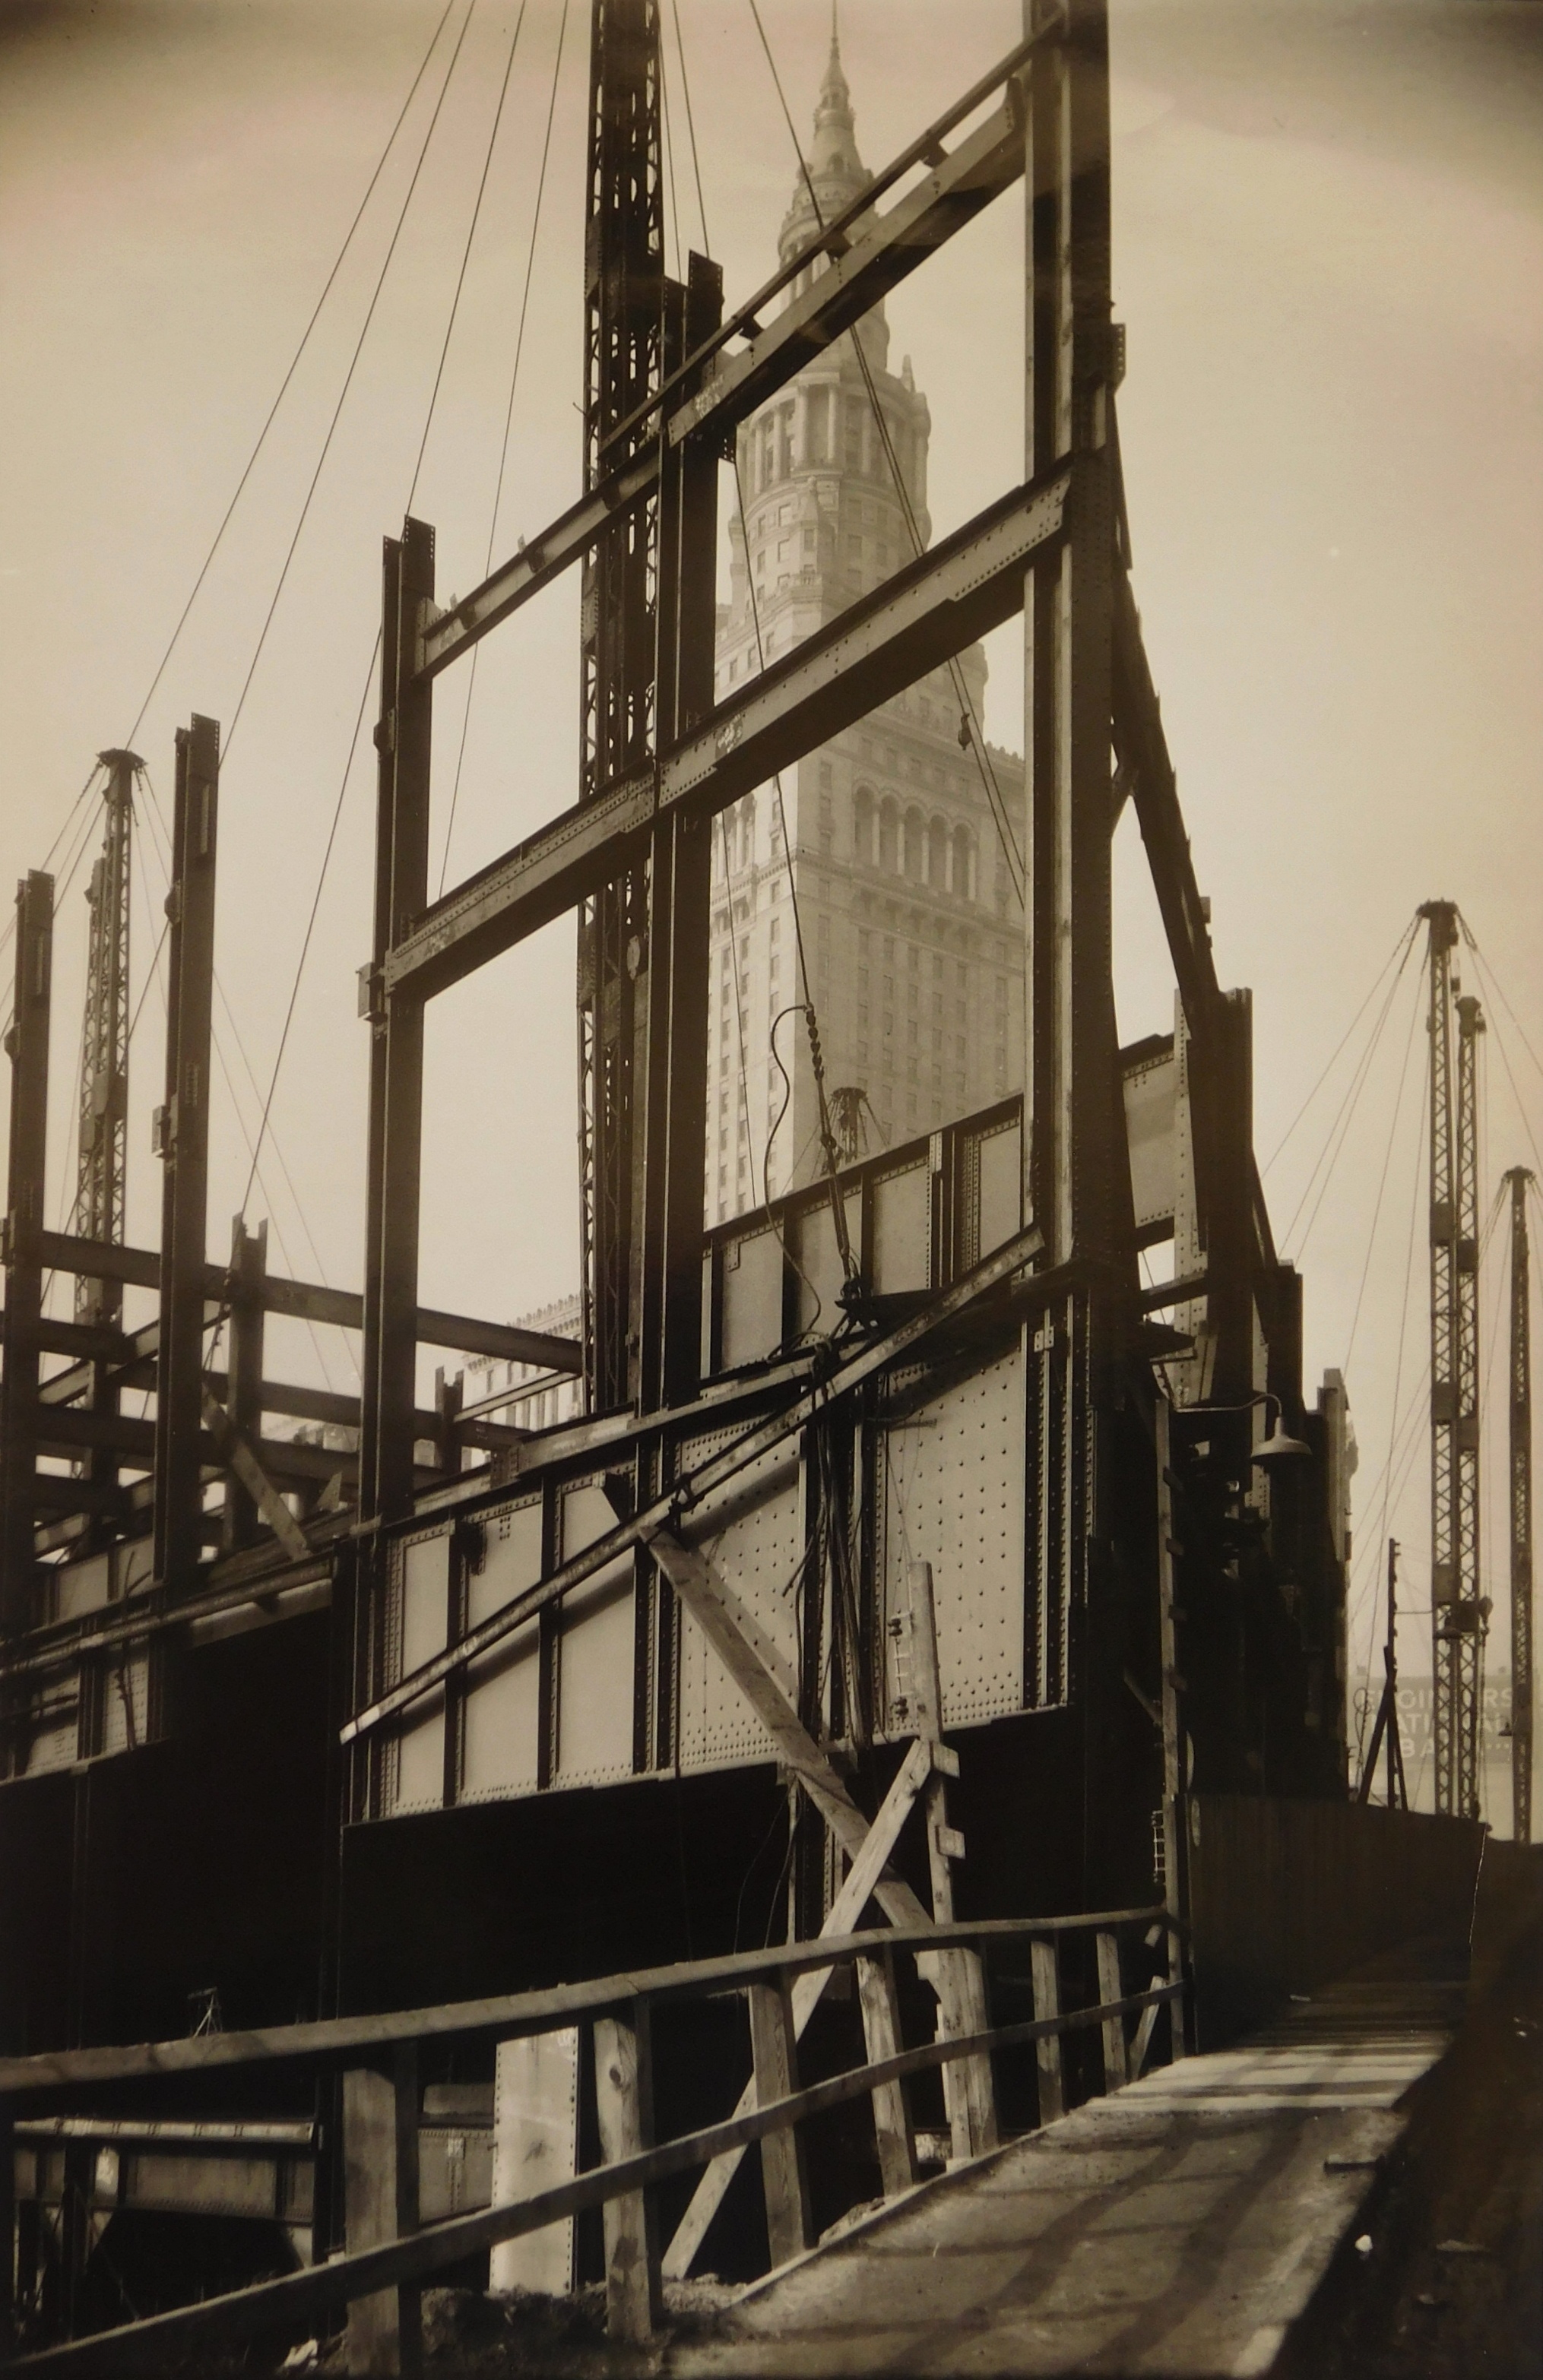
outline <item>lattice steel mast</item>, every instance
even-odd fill
[[[1485,1026],[1477,1000],[1459,993],[1452,958],[1459,937],[1456,905],[1432,901],[1419,911],[1428,925],[1430,1087],[1431,1556],[1436,1809],[1441,1813],[1477,1816],[1483,1636],[1487,1613],[1479,1593],[1478,1257],[1476,1092],[1477,1040]]]
[[[1533,1583],[1531,1521],[1532,1471],[1532,1427],[1530,1384],[1529,1253],[1525,1193],[1536,1178],[1527,1169],[1512,1168],[1504,1177],[1511,1190],[1511,1303],[1509,1438],[1512,1626],[1512,1736],[1513,1839],[1530,1843],[1534,1693],[1532,1644]]]
[[[93,867],[88,893],[91,919],[81,1050],[78,1183],[74,1228],[80,1238],[121,1245],[125,1232],[132,792],[134,772],[144,765],[133,752],[113,748],[98,755],[108,774],[103,795],[105,821],[103,849]],[[76,1320],[113,1328],[122,1317],[122,1283],[79,1276],[75,1290]]]
[[[618,441],[613,434],[659,386],[662,368],[663,253],[658,0],[596,0],[592,35],[587,190],[584,456],[585,488],[593,488],[659,433],[651,419]],[[592,1408],[626,1402],[636,1143],[631,1116],[638,1024],[635,987],[646,956],[646,900],[641,872],[634,869],[583,905],[578,928],[579,1111],[584,1322],[587,1383]],[[581,801],[651,759],[654,723],[658,504],[652,496],[620,517],[586,559],[581,613]]]

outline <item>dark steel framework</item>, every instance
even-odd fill
[[[1419,913],[1428,922],[1429,1077],[1429,1258],[1431,1352],[1431,1549],[1435,1795],[1438,1813],[1478,1815],[1483,1650],[1488,1611],[1480,1592],[1478,1330],[1477,1043],[1484,1027],[1478,1002],[1461,993],[1453,960],[1460,929],[1454,903],[1426,903]]]
[[[1510,1190],[1511,1304],[1509,1357],[1509,1495],[1512,1647],[1512,1740],[1513,1840],[1531,1842],[1534,1706],[1532,1498],[1532,1422],[1530,1339],[1530,1266],[1526,1193],[1536,1179],[1527,1169],[1513,1168],[1504,1176]]]

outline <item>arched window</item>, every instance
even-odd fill
[[[897,806],[892,798],[886,798],[881,808],[879,817],[878,866],[891,872],[897,872],[899,866],[899,815]]]
[[[918,882],[923,880],[925,869],[926,832],[924,820],[920,810],[913,808],[905,812],[905,821],[904,872],[909,880]]]
[[[854,855],[862,864],[872,865],[876,862],[875,841],[874,795],[869,787],[861,784],[857,790],[854,800]]]
[[[953,890],[959,898],[971,899],[975,898],[973,841],[968,830],[962,825],[954,830],[954,852]]]
[[[943,820],[935,816],[930,822],[928,832],[928,860],[927,880],[935,892],[944,890],[948,882],[948,829]]]

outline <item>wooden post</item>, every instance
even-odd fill
[[[883,2195],[889,2198],[914,2185],[917,2176],[914,2137],[903,2081],[897,2079],[878,2086],[871,2095]],[[868,2059],[873,2063],[898,2054],[902,2045],[892,1952],[886,1950],[857,1961],[858,1990]]]
[[[942,2069],[953,2156],[960,2160],[978,2155],[997,2145],[998,2132],[990,2056],[984,2052]],[[932,1745],[942,1742],[941,1686],[930,1564],[916,1561],[910,1568],[911,1675],[917,1737]],[[951,2038],[986,2030],[989,2022],[983,1964],[978,1951],[953,1949],[918,1957],[918,1968],[939,1995],[939,2034]],[[925,1807],[933,1919],[939,1925],[955,1922],[951,1864],[965,1857],[965,1838],[948,1823],[946,1767],[939,1765],[929,1780]]]
[[[33,1624],[35,1473],[42,1294],[41,1237],[44,1227],[44,1169],[47,1117],[54,890],[53,878],[33,870],[17,888],[15,1014],[6,1044],[12,1064],[8,1174],[4,1253],[6,1281],[4,1369],[0,1377],[0,1503],[3,1507],[3,1537],[0,1541],[0,1634],[18,1633]]]
[[[810,2224],[803,2143],[795,2125],[762,2139],[760,2152],[770,2256],[773,2268],[804,2252],[810,2243]],[[794,2028],[784,1978],[747,1986],[753,2070],[758,2107],[789,2095],[797,2088]]]
[[[389,2073],[368,2068],[350,2070],[344,2076],[345,2245],[348,2252],[395,2240],[417,2228],[419,2090],[416,2044],[397,2049]],[[421,2362],[420,2295],[416,2286],[385,2290],[350,2304],[345,2344],[345,2369],[352,2375],[415,2375]]]
[[[241,1215],[233,1220],[230,1272],[230,1359],[226,1409],[229,1422],[249,1448],[256,1449],[261,1439],[265,1313],[264,1288],[267,1266],[267,1222],[249,1232]],[[226,1472],[222,1548],[228,1552],[251,1542],[258,1533],[258,1505],[249,1485],[233,1469]]]
[[[509,2204],[574,2178],[578,2168],[578,2085],[580,2037],[577,2025],[500,2042],[496,2054],[492,2204]],[[575,2276],[575,2222],[571,2216],[492,2247],[490,2263],[490,2287],[495,2293],[523,2289],[558,2297],[573,2289]]]
[[[1052,1935],[1033,1937],[1030,1945],[1034,2013],[1037,2022],[1046,2022],[1061,2015],[1061,2010],[1056,1937]],[[1036,2043],[1040,2124],[1053,2120],[1064,2113],[1064,2103],[1060,2035],[1052,2033]]]
[[[1175,1920],[1182,1919],[1186,1900],[1188,1835],[1185,1803],[1184,1738],[1180,1697],[1175,1608],[1175,1548],[1172,1457],[1172,1409],[1168,1397],[1159,1394],[1154,1413],[1156,1469],[1160,1642],[1163,1770],[1162,1823],[1165,1908]],[[1186,2054],[1182,2002],[1170,2003],[1172,2058],[1177,2059]],[[1168,1971],[1171,1983],[1183,1982],[1183,1958],[1180,1936],[1171,1927],[1168,1933]]]
[[[597,2116],[603,2161],[611,2165],[653,2146],[650,2041],[648,2003],[639,1999],[629,2011],[598,2018],[593,2026]],[[640,2190],[606,2200],[603,2210],[608,2332],[613,2338],[639,2343],[650,2338],[662,2314],[661,2274],[654,2211],[650,2192]]]
[[[1124,2019],[1118,2014],[1104,2018],[1101,2027],[1105,2091],[1109,2095],[1124,2087],[1129,2078]],[[1097,1977],[1100,2001],[1107,2003],[1122,1998],[1118,1937],[1113,1932],[1101,1930],[1096,1936]]]
[[[0,2099],[0,2355],[7,2354],[13,2343],[13,2321],[16,2297],[17,2251],[17,2212],[15,2184],[15,2135],[13,2102],[7,2097]]]

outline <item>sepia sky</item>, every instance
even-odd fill
[[[1115,306],[1129,333],[1120,417],[1143,619],[1223,981],[1254,989],[1257,1149],[1271,1158],[1423,898],[1458,899],[1513,1016],[1488,995],[1485,1206],[1507,1164],[1542,1163],[1543,952],[1538,826],[1543,707],[1543,0],[1112,0]],[[208,576],[147,706],[146,692],[441,15],[441,0],[0,0],[0,881],[43,862],[100,747],[134,737],[169,816],[174,727],[196,708],[225,722],[213,1253],[237,1206],[337,803],[344,797],[250,1211],[273,1217],[276,1265],[348,1283],[359,1279],[366,1050],[354,976],[369,947],[372,699],[345,782],[378,617],[379,543],[407,505],[516,10],[478,0],[325,455],[317,466],[466,10],[451,14]],[[576,495],[587,7],[529,0],[412,505],[437,527],[441,597],[482,577],[527,270],[530,287],[493,558]],[[1345,1365],[1360,1442],[1358,1598],[1391,1527],[1405,1541],[1411,1611],[1429,1589],[1419,1382],[1425,1350],[1417,948],[1393,990],[1358,1096],[1341,1108],[1389,990],[1386,978],[1266,1178],[1279,1238],[1306,1271],[1308,1377]],[[561,924],[437,1004],[430,1019],[423,1298],[504,1316],[565,1292],[576,1278],[571,925]],[[891,299],[893,344],[931,401],[933,530],[945,532],[1021,475],[1021,193],[1013,193]],[[572,580],[485,644],[466,737],[448,882],[574,798],[577,699]],[[766,274],[796,164],[747,0],[678,0],[709,237],[735,303]],[[1018,0],[841,0],[841,34],[864,160],[877,167],[1016,38]],[[1172,1026],[1172,983],[1129,819],[1117,838],[1121,1026],[1126,1038]],[[62,1220],[85,921],[80,874],[60,900],[53,1167]],[[763,0],[762,14],[800,135],[807,134],[831,21],[818,0]],[[147,1127],[161,1064],[159,994],[150,987],[134,1053],[130,1236],[152,1238],[159,1191]],[[671,249],[703,242],[670,12]],[[437,880],[466,695],[462,673],[440,682],[433,875]],[[1016,627],[992,638],[989,732],[1022,747]],[[136,988],[146,985],[164,882],[145,846],[134,923]],[[560,29],[565,34],[539,237],[530,229]],[[1493,1593],[1504,1599],[1500,1463],[1487,1509]],[[1490,1456],[1504,1432],[1503,1371],[1488,1369]],[[1487,1368],[1502,1282],[1498,1262],[1484,1287]],[[1396,1389],[1403,1438],[1383,1495]]]

